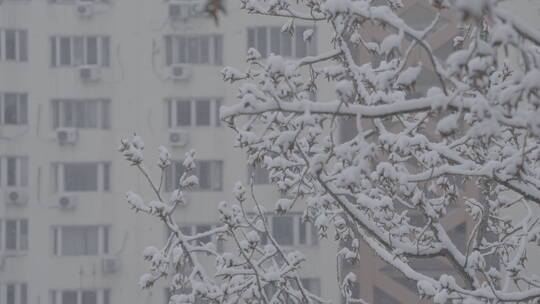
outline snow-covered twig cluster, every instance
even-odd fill
[[[230,203],[224,201],[220,203],[216,211],[219,215],[221,225],[208,231],[192,235],[185,235],[174,218],[174,210],[180,205],[185,204],[184,192],[198,186],[198,178],[193,174],[196,164],[193,150],[185,154],[183,165],[185,170],[178,183],[179,188],[172,192],[168,199],[162,196],[161,185],[153,180],[144,165],[143,142],[139,136],[135,135],[130,139],[123,139],[119,150],[130,164],[138,168],[156,194],[153,200],[146,200],[133,191],[128,191],[126,195],[127,201],[136,212],[143,212],[156,217],[166,225],[171,233],[162,248],[148,247],[143,252],[144,259],[150,263],[149,272],[141,276],[139,283],[142,288],[148,288],[161,279],[166,280],[172,294],[169,300],[171,304],[185,304],[206,302],[213,303],[281,303],[289,301],[295,303],[324,303],[324,301],[304,288],[297,272],[306,258],[299,251],[284,251],[269,232],[266,213],[255,197],[253,190],[247,191],[241,183],[237,183],[233,191],[236,202]],[[161,170],[161,181],[171,163],[170,155],[166,148],[162,146],[158,148],[159,156],[158,166]],[[232,247],[230,251],[221,252],[213,242],[204,243],[211,235],[220,240],[228,240]],[[215,265],[210,269],[206,269],[203,262],[204,256],[214,257]],[[253,202],[254,208],[247,210],[249,200]],[[247,199],[250,192],[251,199]]]

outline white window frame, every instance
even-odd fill
[[[53,55],[55,59],[54,62],[49,62],[51,68],[74,67],[88,65],[87,42],[88,38],[96,38],[97,44],[96,46],[97,50],[97,66],[104,67],[110,67],[111,63],[111,49],[112,43],[111,36],[107,35],[55,35],[49,37],[49,53],[52,49],[51,43],[55,43],[55,54],[50,54],[49,60],[51,61]],[[61,60],[60,41],[63,38],[68,38],[70,47],[70,64],[61,64],[60,61]],[[75,38],[79,38],[83,38],[83,63],[79,64],[75,63]],[[109,40],[108,58],[108,62],[104,63],[103,42],[104,38]]]
[[[223,102],[222,98],[199,98],[170,98],[166,99],[165,111],[168,118],[167,124],[170,129],[177,129],[189,127],[220,127],[219,113],[219,109]],[[197,125],[196,104],[200,101],[210,101],[209,121],[209,125]],[[183,126],[181,125],[177,125],[178,118],[177,116],[178,110],[177,112],[178,104],[182,102],[190,102],[190,125]]]
[[[19,188],[28,187],[29,181],[30,170],[29,169],[29,159],[27,156],[7,155],[0,155],[0,187],[10,187]],[[14,185],[8,185],[8,159],[13,158],[15,159],[15,169],[16,173]]]
[[[53,188],[53,192],[58,193],[77,193],[108,192],[111,190],[111,162],[93,161],[83,161],[79,162],[52,162],[52,170]],[[65,165],[70,164],[97,164],[97,190],[69,191],[65,189],[64,179],[64,175]]]
[[[273,237],[273,217],[293,217],[293,244],[291,245],[284,244],[280,244],[281,246],[286,247],[295,247],[299,246],[310,247],[315,247],[319,245],[319,240],[318,240],[314,225],[307,223],[302,223],[302,213],[294,212],[289,212],[283,215],[267,214],[268,229]],[[305,233],[305,243],[300,243],[300,225],[305,225],[306,230]],[[267,240],[264,242],[267,243]]]
[[[77,304],[82,304],[82,296],[83,292],[88,291],[93,291],[97,293],[96,304],[111,304],[111,289],[105,288],[85,288],[81,289],[56,289],[50,290],[49,295],[50,298],[49,301],[50,304],[62,304],[62,292],[77,292]]]
[[[317,33],[316,28],[309,26],[304,26],[296,25],[293,36],[289,36],[289,34],[281,32],[281,28],[276,26],[263,26],[247,27],[247,42],[246,44],[248,48],[254,48],[263,54],[269,55],[273,52],[271,36],[272,30],[276,31],[277,30],[280,34],[280,45],[282,40],[285,35],[291,39],[291,56],[284,56],[281,54],[282,50],[280,48],[280,53],[275,55],[280,55],[284,57],[295,58],[302,58],[297,54],[296,43],[297,35],[306,45],[306,56],[312,56],[316,54],[316,37]],[[266,50],[260,50],[260,46],[258,46],[258,39],[257,35],[259,29],[264,29],[266,33]],[[313,29],[314,31],[311,41],[307,42],[303,40],[303,35],[304,31],[309,29]],[[250,31],[253,31],[254,45],[250,45],[249,40]]]
[[[164,39],[165,59],[164,57],[165,66],[168,66],[178,64],[201,65],[221,65],[223,62],[223,49],[224,51],[223,42],[224,40],[222,34],[210,34],[190,35],[192,34],[184,35],[173,34],[169,35],[165,35]],[[189,47],[187,41],[190,38],[208,38],[208,62],[196,62],[198,63],[189,62]],[[185,50],[186,50],[185,55],[186,59],[182,62],[179,61],[179,57],[178,40],[182,38],[186,39]],[[218,47],[221,54],[216,55]],[[199,41],[199,51],[201,49]]]
[[[11,62],[28,62],[29,51],[28,36],[28,32],[26,29],[14,28],[0,28],[0,61]],[[7,51],[7,44],[6,37],[7,39],[6,31],[15,31],[15,59],[7,59],[6,55]],[[26,42],[26,53],[25,58],[22,58],[21,54],[21,32],[25,32]]]
[[[97,102],[97,116],[96,127],[77,127],[76,119],[74,119],[75,126],[70,126],[70,128],[75,128],[80,130],[93,129],[110,129],[110,124],[111,117],[110,113],[111,109],[111,100],[104,98],[95,98],[90,99],[52,99],[51,102],[51,122],[54,130],[56,124],[58,128],[67,127],[65,124],[66,104],[71,103],[71,104],[91,102]],[[104,114],[106,111],[110,112],[104,118]]]
[[[0,252],[11,254],[22,254],[28,252],[30,232],[29,220],[26,218],[4,218],[0,220]],[[16,238],[16,249],[7,249],[6,243],[8,238],[7,231],[7,221],[15,221],[16,225],[15,240]],[[23,242],[23,237],[21,233],[22,222],[26,222],[26,227],[27,231],[25,243],[26,244],[24,247],[21,245]]]
[[[51,243],[52,255],[62,257],[62,256],[77,257],[100,256],[106,255],[110,253],[111,237],[111,230],[110,226],[104,225],[65,225],[61,226],[51,226]],[[63,231],[70,228],[98,228],[98,246],[97,255],[87,253],[78,255],[62,254],[62,245]]]
[[[4,303],[8,304],[7,300],[7,296],[8,286],[14,286],[15,292],[15,300],[14,304],[29,304],[29,300],[28,295],[29,295],[28,288],[28,284],[25,282],[15,281],[17,282],[7,281],[5,282],[0,282],[0,303],[4,304]],[[23,287],[21,286],[25,286],[25,301],[23,301]]]
[[[29,111],[28,98],[28,94],[23,92],[0,92],[0,126],[21,126],[28,125],[28,117]],[[13,94],[17,96],[17,123],[13,124],[12,123],[8,124],[5,123],[5,102],[7,94]],[[24,108],[25,112],[20,109]],[[24,120],[24,122],[20,121]]]

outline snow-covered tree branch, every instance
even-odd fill
[[[276,211],[289,212],[292,204],[302,205],[304,219],[315,226],[322,238],[331,230],[344,245],[337,255],[347,259],[358,260],[358,243],[364,242],[385,262],[417,284],[419,296],[431,298],[435,303],[537,303],[540,299],[540,277],[527,271],[527,252],[540,250],[540,215],[534,211],[540,204],[540,33],[524,25],[498,6],[499,1],[481,0],[430,0],[436,10],[454,10],[468,34],[458,38],[459,46],[443,63],[436,57],[428,40],[439,16],[423,31],[413,30],[393,10],[401,5],[399,0],[388,0],[385,5],[375,5],[370,1],[326,0],[279,1],[243,0],[241,5],[248,13],[285,18],[284,31],[294,30],[293,21],[300,20],[328,28],[332,34],[327,49],[318,55],[290,60],[273,54],[264,59],[256,49],[248,50],[247,67],[243,71],[229,66],[223,70],[224,80],[239,84],[239,103],[222,108],[221,117],[237,134],[236,145],[246,152],[249,160],[268,169],[272,181],[287,199],[276,201]],[[272,238],[265,223],[265,212],[253,195],[254,212],[246,212],[247,192],[240,184],[234,189],[237,204],[220,203],[219,211],[223,225],[210,232],[232,240],[240,257],[233,259],[233,253],[219,253],[211,246],[194,242],[198,237],[185,237],[170,218],[175,206],[182,203],[182,191],[196,184],[197,180],[190,173],[193,168],[193,153],[189,153],[184,164],[186,172],[179,182],[179,189],[167,200],[160,197],[159,187],[152,185],[158,200],[146,203],[134,193],[128,193],[128,200],[136,210],[156,215],[172,230],[170,239],[162,249],[148,248],[144,255],[152,262],[151,272],[142,278],[141,285],[148,286],[158,279],[174,274],[172,281],[175,289],[188,283],[192,289],[191,295],[171,297],[171,303],[192,303],[195,298],[209,299],[219,303],[231,303],[240,300],[247,303],[283,303],[288,299],[298,304],[323,301],[303,289],[296,272],[304,259],[299,252],[286,253]],[[441,219],[453,208],[466,209],[471,228],[467,232],[466,248],[460,248],[451,238]],[[409,55],[417,47],[428,53],[428,62],[439,83],[420,97],[413,97],[416,81],[426,63],[413,62]],[[445,259],[457,275],[434,276],[415,268],[411,260],[438,258]],[[121,149],[128,160],[146,175],[142,160],[142,145],[137,137],[123,143]],[[351,296],[350,287],[355,281],[354,274],[343,274],[337,283],[348,303],[366,303]],[[354,120],[357,133],[353,139],[342,141],[336,132],[338,124],[346,120]],[[211,278],[196,259],[202,253],[216,256],[216,274]],[[370,41],[366,32],[367,25],[386,29],[386,37],[380,42]],[[362,48],[383,59],[379,65],[360,61],[355,54]],[[318,87],[335,89],[335,100],[316,100]],[[162,148],[159,167],[167,167],[168,153]],[[260,245],[261,234],[270,240],[266,246]],[[517,208],[525,211],[523,216],[511,216]],[[269,292],[268,286],[278,287],[278,291]],[[308,41],[312,32],[302,35]]]

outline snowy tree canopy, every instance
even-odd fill
[[[321,238],[332,230],[345,245],[337,254],[345,259],[363,261],[358,255],[358,243],[363,241],[386,263],[417,284],[419,296],[431,298],[435,303],[538,303],[540,296],[540,277],[527,272],[528,252],[540,250],[539,214],[534,213],[540,202],[540,32],[527,27],[498,6],[498,0],[429,0],[437,10],[452,9],[461,19],[464,35],[456,38],[460,46],[443,62],[435,56],[428,40],[440,15],[424,30],[414,30],[393,11],[401,5],[400,0],[376,1],[325,0],[279,1],[242,0],[242,8],[249,13],[285,18],[284,31],[294,31],[294,20],[312,22],[331,31],[328,49],[314,56],[289,60],[273,53],[264,59],[255,48],[248,51],[247,68],[224,68],[224,80],[239,84],[239,103],[222,108],[221,117],[237,134],[236,145],[247,153],[250,163],[256,163],[269,170],[272,182],[287,198],[276,201],[276,210],[283,213],[300,204],[305,220],[315,226]],[[192,303],[198,298],[220,303],[285,303],[316,303],[324,301],[303,288],[296,272],[304,260],[300,252],[284,252],[268,232],[264,210],[240,183],[233,189],[237,202],[218,204],[222,225],[207,233],[233,240],[237,247],[232,251],[219,254],[211,244],[194,243],[208,234],[185,236],[171,218],[174,208],[183,202],[183,191],[197,184],[197,179],[192,175],[194,152],[189,152],[184,163],[186,170],[175,192],[167,199],[149,178],[158,200],[147,202],[131,191],[127,195],[128,201],[137,210],[155,215],[170,227],[172,234],[163,248],[148,248],[143,255],[151,262],[151,271],[140,279],[145,288],[165,276],[176,289],[189,288],[189,293],[171,296],[171,304]],[[450,208],[465,208],[472,224],[463,250],[458,248],[441,221]],[[416,47],[427,53],[439,84],[418,97],[410,94],[421,71],[427,67],[408,58]],[[410,260],[441,257],[449,263],[457,275],[432,276],[416,269]],[[121,152],[148,177],[143,165],[143,144],[137,137],[122,142]],[[343,274],[337,283],[348,303],[366,303],[352,297],[351,286],[356,280],[354,274]],[[340,141],[337,132],[339,123],[347,119],[355,122],[357,133],[351,140]],[[384,59],[379,65],[359,61],[354,53],[359,47]],[[367,24],[385,28],[386,36],[380,43],[369,39],[365,29]],[[210,276],[197,259],[202,253],[215,256],[215,268]],[[336,91],[334,100],[313,100],[319,86]],[[168,167],[168,152],[160,147],[160,168]],[[523,216],[510,216],[515,208],[527,210]],[[270,240],[265,246],[260,240],[262,234]],[[308,40],[314,32],[306,32],[302,36]]]

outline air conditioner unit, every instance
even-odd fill
[[[10,189],[8,188],[5,194],[5,198],[7,205],[16,206],[23,206],[27,204],[28,200],[28,197],[27,192],[21,189]]]
[[[58,207],[64,210],[71,210],[75,208],[77,204],[76,199],[74,196],[67,195],[63,195],[59,197],[58,202]]]
[[[190,65],[182,64],[173,64],[170,68],[170,78],[177,81],[188,80],[191,76],[191,67]]]
[[[115,273],[119,271],[120,269],[120,259],[116,257],[104,257],[102,260],[102,269],[103,273]]]
[[[169,18],[173,20],[183,20],[200,15],[198,8],[197,3],[193,1],[170,1],[168,6]]]
[[[94,12],[94,3],[91,1],[80,1],[77,3],[76,10],[79,16],[83,17],[87,17],[91,16]]]
[[[81,80],[88,82],[94,82],[99,80],[100,78],[100,70],[99,66],[95,65],[84,65],[79,67],[79,71]]]
[[[187,145],[189,141],[189,134],[187,131],[179,130],[169,130],[169,142],[171,146],[179,147],[183,147]]]
[[[77,129],[71,128],[60,128],[56,129],[56,137],[59,144],[73,144],[77,141],[78,137],[78,134]]]

